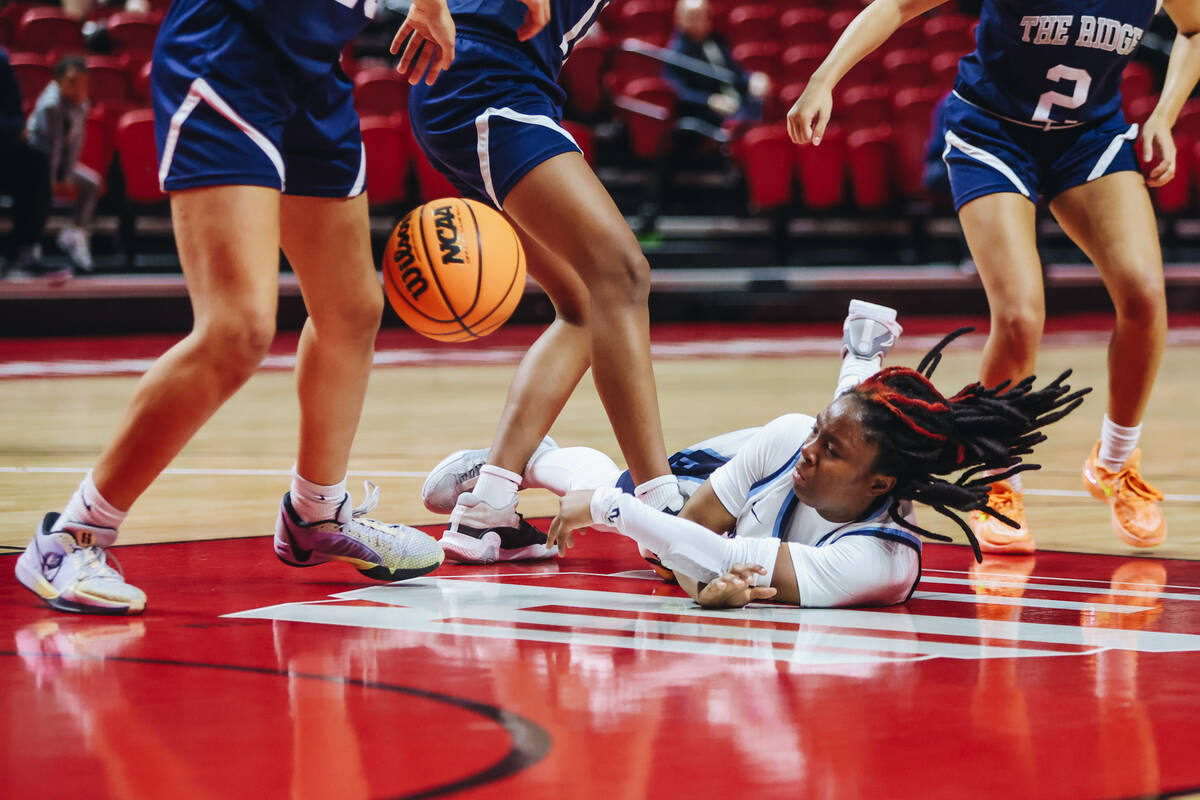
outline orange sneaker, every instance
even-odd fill
[[[981,551],[986,553],[1027,554],[1035,552],[1036,548],[1031,533],[1026,525],[1022,493],[1013,490],[1007,480],[991,484],[989,495],[988,506],[1019,524],[1019,528],[1014,528],[982,511],[972,511],[968,517],[968,523],[980,546]]]
[[[1110,471],[1098,462],[1100,444],[1098,441],[1083,466],[1082,476],[1085,486],[1093,496],[1108,503],[1111,509],[1114,530],[1118,537],[1134,547],[1154,547],[1166,538],[1166,523],[1159,504],[1163,499],[1163,493],[1145,481],[1140,474],[1140,449],[1135,450],[1119,471]]]

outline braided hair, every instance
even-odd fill
[[[929,380],[941,359],[942,350],[954,339],[975,329],[966,326],[946,336],[926,354],[916,369],[888,366],[847,392],[858,400],[863,413],[864,437],[880,449],[873,469],[896,478],[888,515],[902,527],[935,540],[950,541],[949,537],[931,532],[905,520],[898,510],[903,499],[922,502],[953,521],[964,531],[978,562],[982,560],[979,544],[970,528],[956,512],[982,511],[1015,528],[1019,523],[987,506],[989,484],[1028,470],[1041,469],[1039,464],[1023,463],[1021,457],[1031,454],[1034,447],[1047,438],[1039,429],[1066,416],[1081,404],[1090,387],[1073,391],[1065,382],[1071,373],[1070,369],[1042,388],[1035,391],[1033,375],[1014,384],[1008,381],[989,389],[977,381],[946,399]],[[962,472],[954,482],[940,476]]]

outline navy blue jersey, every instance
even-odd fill
[[[285,57],[304,72],[319,73],[327,71],[338,62],[342,49],[361,32],[376,14],[378,0],[226,0],[246,11]]]
[[[551,17],[547,25],[533,39],[519,44],[539,65],[550,79],[554,80],[575,43],[587,33],[609,0],[551,0]],[[448,5],[460,32],[499,35],[517,45],[517,32],[523,23],[528,7],[516,0],[449,0]]]
[[[984,0],[976,35],[977,49],[961,60],[954,91],[966,101],[1014,121],[1046,127],[1074,124],[1108,116],[1120,106],[1120,76],[1162,0]]]

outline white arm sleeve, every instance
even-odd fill
[[[901,603],[907,599],[920,573],[920,557],[912,547],[900,542],[869,535],[848,535],[822,547],[788,543],[789,552],[795,570],[801,607],[883,606]]]
[[[719,501],[734,518],[739,517],[755,485],[769,478],[788,466],[810,433],[815,422],[813,417],[801,414],[788,414],[774,420],[761,428],[731,460],[714,471],[708,480]]]

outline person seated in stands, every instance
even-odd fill
[[[677,91],[679,116],[696,118],[719,128],[726,122],[754,121],[761,119],[763,99],[770,90],[770,80],[765,73],[744,71],[736,63],[726,42],[713,29],[708,0],[678,0],[675,11],[676,30],[668,46],[669,50],[682,57],[664,65],[663,76]]]
[[[4,247],[4,278],[38,276],[56,278],[69,278],[69,272],[49,270],[41,263],[41,241],[50,204],[50,187],[48,165],[45,155],[25,141],[22,130],[24,121],[20,88],[6,50],[0,47],[0,166],[0,193],[10,195],[12,199],[12,227]]]
[[[46,155],[49,163],[49,174],[55,195],[74,195],[76,200],[74,224],[63,229],[56,240],[78,269],[90,271],[93,266],[89,240],[96,206],[100,192],[101,178],[95,171],[78,163],[83,145],[88,111],[88,73],[84,57],[71,55],[60,59],[54,69],[54,78],[41,93],[26,125],[26,137],[29,143]]]

